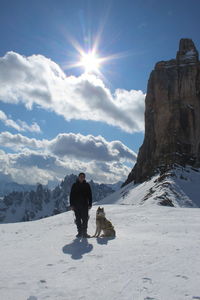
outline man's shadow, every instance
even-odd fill
[[[72,241],[73,242],[69,244],[64,246],[63,249],[62,249],[65,254],[70,254],[72,259],[76,259],[75,260],[83,258],[83,255],[90,252],[93,248],[93,245],[88,243],[88,242],[87,238],[82,238],[82,239],[77,238]]]

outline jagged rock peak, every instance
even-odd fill
[[[176,164],[184,167],[188,165],[199,168],[200,166],[200,63],[198,59],[198,53],[192,39],[181,39],[176,59],[157,63],[155,69],[151,72],[148,84],[147,93],[145,101],[145,132],[144,141],[139,151],[136,164],[129,175],[125,183],[126,184],[132,181],[136,182],[142,182],[146,180],[156,173],[170,169]]]
[[[180,39],[179,45],[179,49],[180,53],[182,51],[185,53],[191,50],[193,50],[197,52],[198,52],[195,46],[193,41],[192,40],[192,39],[187,38],[184,38]]]
[[[181,39],[179,45],[179,51],[177,52],[176,61],[180,63],[184,61],[185,63],[185,61],[190,63],[193,62],[195,63],[199,61],[199,55],[194,43],[192,40],[193,39],[183,38],[185,39]]]
[[[172,59],[167,61],[160,61],[155,65],[155,69],[168,68],[170,68],[175,67],[175,68],[179,67],[183,67],[186,65],[193,65],[197,63],[199,63],[199,54],[192,39],[184,38],[180,40],[179,45],[179,49],[177,52],[176,59]]]

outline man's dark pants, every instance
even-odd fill
[[[87,232],[88,220],[88,207],[77,207],[74,209],[76,220],[75,220],[77,227],[77,229],[79,233],[83,232]]]

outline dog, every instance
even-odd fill
[[[96,231],[93,237],[99,237],[102,230],[103,231],[103,235],[102,233],[101,237],[115,237],[116,235],[116,231],[115,233],[114,227],[110,221],[106,219],[105,215],[104,208],[98,207],[97,211],[96,212]]]

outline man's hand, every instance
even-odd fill
[[[69,209],[74,210],[74,207],[72,206],[69,207],[71,208]]]
[[[88,209],[91,209],[92,207],[93,206],[88,206]]]

